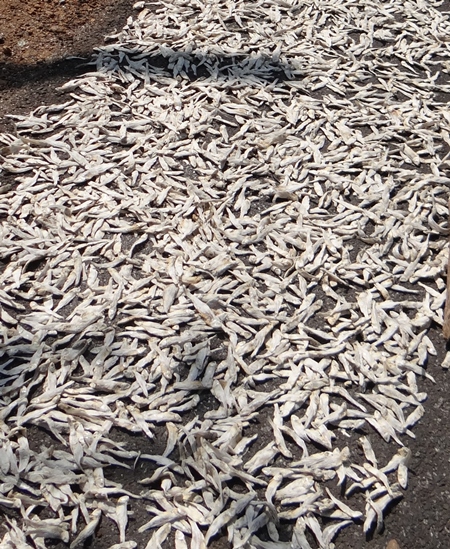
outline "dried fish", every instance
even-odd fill
[[[350,1],[292,5],[283,1],[219,0],[213,4],[170,1],[151,7],[138,1],[134,18],[91,58],[92,70],[62,87],[71,97],[65,104],[38,108],[28,116],[15,115],[16,135],[0,134],[1,172],[16,180],[0,186],[0,357],[3,365],[0,386],[0,506],[20,509],[35,546],[44,548],[45,538],[37,506],[47,505],[49,532],[66,543],[69,522],[75,548],[94,535],[102,513],[119,526],[116,547],[136,547],[126,539],[128,519],[140,497],[111,480],[111,465],[122,467],[148,488],[150,520],[137,526],[149,535],[147,547],[162,547],[172,531],[177,549],[202,549],[223,533],[234,547],[310,547],[308,531],[326,548],[340,529],[363,517],[365,531],[381,526],[385,507],[408,486],[408,438],[426,411],[426,395],[419,387],[428,361],[437,355],[429,327],[444,324],[445,276],[448,254],[441,217],[447,217],[449,118],[447,106],[437,98],[449,88],[436,77],[436,60],[448,56],[449,21],[437,7],[421,3],[418,10],[399,0],[361,10]],[[379,436],[401,446],[383,468],[371,442]],[[6,520],[3,544],[27,547],[28,539],[14,520]],[[27,428],[48,430],[59,443],[38,450],[30,444]],[[346,491],[349,502],[324,491],[322,482],[352,483]],[[137,450],[118,440],[116,427],[145,439]],[[279,518],[293,521],[292,542],[279,542]],[[364,517],[352,509],[351,495],[358,489],[366,499]],[[260,541],[257,532],[265,526],[272,541]],[[230,490],[230,479],[238,479],[242,494]],[[257,486],[267,490],[264,502],[254,496]],[[317,514],[334,520],[322,529]],[[357,440],[365,455],[349,452]],[[369,427],[371,434],[360,438],[356,431]]]
[[[94,534],[96,529],[99,524],[101,517],[102,513],[100,509],[94,509],[91,515],[90,520],[77,536],[70,544],[70,549],[74,549],[81,546],[82,544]]]

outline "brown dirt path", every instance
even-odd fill
[[[56,92],[55,88],[77,75],[86,72],[87,68],[81,66],[82,59],[66,59],[73,56],[88,57],[95,47],[103,46],[105,36],[120,31],[133,11],[134,0],[0,0],[0,131],[13,132],[14,125],[4,118],[5,114],[20,114],[27,113],[40,105],[57,103],[66,100]]]

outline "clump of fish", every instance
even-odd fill
[[[450,118],[440,93],[450,90],[438,77],[447,71],[449,21],[428,2],[375,2],[278,0],[169,1],[136,4],[136,17],[92,57],[93,71],[63,86],[67,102],[38,108],[28,116],[14,116],[17,135],[1,134],[0,199],[0,509],[15,510],[1,523],[1,548],[46,547],[47,540],[58,540],[76,549],[95,536],[103,520],[117,530],[115,549],[145,547],[213,548],[216,538],[225,537],[233,548],[331,548],[339,529],[358,522],[366,532],[381,529],[385,507],[403,496],[408,484],[409,438],[425,411],[426,394],[419,386],[435,348],[428,329],[442,324],[445,284]],[[152,463],[152,474],[139,479],[142,490],[130,489],[108,478],[114,466],[135,471],[139,462]],[[142,435],[146,449],[163,441],[163,451],[139,452],[114,439],[115,428]],[[145,508],[149,515],[130,535],[129,515]],[[48,432],[54,443],[30,443],[30,429]],[[280,542],[280,521],[292,522],[292,542]],[[389,459],[380,458],[378,438],[392,445]],[[2,174],[15,174],[14,183],[2,183]]]

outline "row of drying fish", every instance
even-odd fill
[[[161,484],[162,489],[151,489],[137,496],[105,480],[101,466],[91,469],[92,464],[85,463],[83,475],[75,473],[76,463],[70,464],[71,455],[67,452],[43,450],[38,454],[28,448],[25,437],[21,437],[21,472],[27,473],[30,458],[42,465],[39,470],[23,477],[34,484],[42,483],[38,491],[24,481],[20,484],[21,492],[17,498],[1,497],[1,505],[10,508],[22,509],[25,504],[30,505],[29,509],[48,504],[59,515],[59,519],[24,518],[25,529],[21,531],[13,520],[8,522],[13,528],[4,540],[26,548],[25,536],[31,537],[36,546],[45,547],[44,538],[69,542],[71,531],[73,538],[70,548],[80,547],[93,534],[102,516],[112,521],[118,529],[121,547],[132,547],[135,542],[126,541],[130,497],[152,502],[147,509],[152,516],[151,520],[141,526],[139,532],[158,527],[147,546],[152,548],[157,541],[162,542],[174,528],[181,539],[188,535],[199,538],[194,547],[206,547],[210,539],[226,526],[234,547],[244,547],[262,526],[267,526],[276,537],[276,527],[280,519],[305,522],[322,546],[328,546],[339,529],[362,517],[363,513],[352,509],[333,495],[327,487],[325,493],[317,481],[330,480],[337,474],[341,485],[347,478],[355,481],[346,492],[350,494],[356,489],[368,491],[364,529],[368,532],[376,521],[376,528],[381,528],[383,511],[390,503],[402,495],[400,489],[407,487],[407,467],[411,452],[403,447],[383,468],[377,468],[377,460],[367,436],[359,439],[366,461],[363,466],[349,465],[350,452],[348,448],[315,454],[294,462],[290,468],[266,466],[263,470],[265,476],[272,479],[267,483],[251,475],[257,469],[249,462],[241,469],[242,462],[236,457],[231,459],[220,449],[206,441],[203,424],[199,429],[193,429],[186,433],[193,453],[183,459],[181,467],[167,457],[135,453],[126,457],[155,461],[159,466],[151,477],[140,481],[144,485]],[[226,487],[226,481],[234,476],[246,483],[250,491],[245,496]],[[173,472],[192,478],[184,489],[176,484]],[[315,515],[342,522],[333,522],[322,531]],[[260,451],[259,466],[269,462],[273,457],[267,447],[264,459]],[[265,487],[265,498],[261,499],[249,486]],[[80,512],[87,525],[77,534],[77,522]],[[70,489],[72,484],[79,484],[84,488],[82,497]],[[397,472],[398,484],[390,484],[387,473]],[[49,461],[50,452],[60,460],[57,466]],[[67,457],[65,473],[61,475],[63,454]],[[73,506],[73,511],[66,517],[62,507]],[[104,499],[119,495],[116,505]],[[208,527],[204,535],[198,527]],[[194,481],[193,472],[202,479]]]
[[[59,540],[75,549],[91,539],[104,523],[115,524],[118,542],[109,549],[212,547],[221,536],[234,548],[331,548],[339,530],[357,521],[366,532],[382,528],[384,510],[405,493],[411,456],[406,443],[425,411],[426,397],[418,379],[428,377],[427,362],[437,353],[428,329],[442,323],[445,286],[450,117],[440,94],[450,91],[444,80],[449,27],[446,16],[422,1],[364,5],[348,1],[301,2],[228,0],[203,3],[177,0],[149,6],[138,2],[139,13],[110,44],[97,50],[91,72],[61,87],[67,96],[65,104],[40,107],[28,116],[15,116],[17,135],[0,135],[1,173],[16,174],[16,183],[0,183],[0,360],[0,507],[14,510],[3,523],[1,548],[46,547],[46,539]],[[135,479],[143,462],[151,475],[139,477],[140,491],[110,480],[112,467],[121,467]],[[140,453],[117,441],[116,428],[144,436]],[[27,433],[36,427],[50,434],[54,443],[36,447]],[[387,460],[377,455],[377,437],[400,446]],[[292,522],[292,542],[280,542],[280,520]],[[363,453],[348,450],[357,439]]]

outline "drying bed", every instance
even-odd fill
[[[338,531],[353,524],[370,534],[382,529],[384,512],[406,493],[414,427],[426,411],[427,361],[438,353],[429,334],[442,324],[446,285],[449,152],[448,18],[442,6],[419,2],[192,2],[137,3],[138,15],[93,56],[91,71],[60,87],[67,100],[14,118],[16,133],[1,134],[1,338],[1,505],[7,517],[4,547],[81,547],[95,536],[94,547],[218,547],[291,548],[339,547]],[[113,524],[117,534],[98,536]],[[378,437],[387,445],[377,456]],[[441,362],[448,369],[450,355]]]

